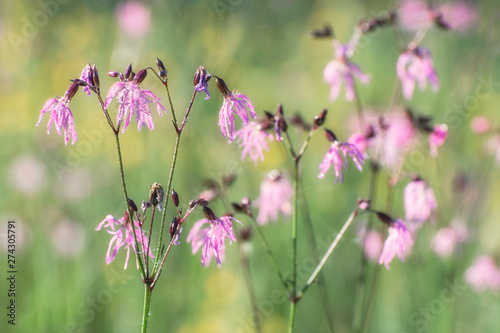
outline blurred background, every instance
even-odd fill
[[[88,62],[98,67],[103,95],[115,80],[105,74],[109,71],[123,72],[131,62],[136,70],[154,65],[158,56],[167,67],[172,99],[179,118],[184,113],[193,90],[192,79],[198,65],[205,65],[210,73],[223,77],[229,87],[248,95],[260,115],[282,103],[287,116],[298,111],[308,122],[325,107],[330,110],[326,125],[345,141],[351,135],[355,105],[344,100],[343,91],[336,102],[329,101],[329,86],[322,79],[323,70],[335,53],[330,41],[312,39],[309,32],[329,22],[342,43],[348,41],[359,18],[383,14],[394,2],[338,0],[332,1],[273,0],[157,1],[134,3],[119,1],[22,0],[1,2],[0,23],[0,212],[2,332],[138,332],[142,316],[143,286],[132,259],[124,272],[124,251],[109,265],[104,264],[110,234],[94,230],[107,214],[123,217],[124,207],[113,138],[95,98],[79,92],[71,103],[79,141],[68,147],[54,129],[46,135],[47,116],[35,127],[41,109],[47,99],[63,95],[73,78],[77,78]],[[441,86],[437,93],[416,91],[410,106],[419,113],[431,115],[436,123],[448,123],[448,139],[436,160],[427,156],[410,171],[418,173],[432,185],[439,205],[437,223],[423,227],[411,256],[402,264],[398,259],[380,273],[369,332],[490,332],[500,330],[498,289],[480,292],[466,284],[464,273],[478,255],[487,255],[498,259],[500,252],[499,158],[494,157],[500,143],[494,136],[500,125],[499,6],[493,1],[470,2],[478,14],[474,25],[467,32],[450,32],[432,28],[422,43],[431,50]],[[153,294],[150,332],[252,332],[251,308],[235,244],[226,247],[226,261],[220,270],[214,262],[207,268],[200,267],[200,252],[193,256],[184,229],[182,244],[173,249]],[[226,200],[239,201],[244,196],[258,198],[260,182],[271,169],[289,170],[292,162],[283,147],[274,141],[262,164],[240,159],[241,149],[221,136],[217,123],[222,97],[210,82],[211,100],[196,99],[183,139],[174,184],[184,207],[205,188],[206,179],[220,180],[227,172],[237,175]],[[360,173],[351,165],[342,184],[333,185],[333,174],[318,180],[318,166],[329,146],[318,132],[303,160],[304,186],[318,242],[324,252],[355,206],[357,197],[368,197],[369,168]],[[160,117],[153,111],[155,130],[134,131],[135,124],[121,137],[129,194],[137,204],[147,199],[150,183],[167,181],[174,141],[170,114]],[[362,251],[357,234],[366,217],[356,220],[323,270],[336,332],[350,332]],[[390,27],[365,38],[352,60],[373,78],[369,85],[357,85],[366,109],[387,110],[397,81],[395,65],[401,49]],[[257,237],[251,240],[250,264],[264,332],[286,331],[289,304]],[[16,221],[17,307],[16,327],[7,326],[6,233],[8,220]],[[328,327],[315,286],[297,305],[296,332],[328,332]],[[290,220],[281,218],[263,229],[283,271],[290,269]],[[430,247],[437,232],[457,219],[468,228],[468,239],[444,259]],[[313,269],[303,227],[299,227],[299,280],[305,281]],[[396,186],[392,215],[404,218],[403,184]],[[143,85],[167,102],[162,86],[149,76]],[[485,117],[491,125],[481,134],[471,128],[471,120],[478,116]],[[384,209],[387,175],[381,174],[377,208]],[[227,211],[219,200],[210,206],[219,216]],[[369,282],[376,264],[371,262],[367,269]],[[301,132],[292,131],[293,138],[303,139]],[[189,223],[203,217],[198,211]],[[236,216],[246,225],[245,216]]]

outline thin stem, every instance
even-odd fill
[[[253,284],[250,270],[249,259],[247,255],[244,251],[240,242],[237,242],[239,247],[241,263],[243,275],[247,289],[249,295],[252,308],[252,316],[256,332],[261,333],[261,328],[260,321],[258,315],[258,308],[257,299],[254,286]]]
[[[134,213],[130,207],[128,200],[128,196],[125,179],[122,156],[121,151],[119,139],[119,134],[118,129],[114,132],[115,135],[116,145],[119,163],[120,170],[120,174],[125,201],[129,216],[134,238],[136,251],[136,257],[143,280],[147,277],[140,254],[139,245],[136,234],[135,230],[135,226],[133,222]]]
[[[149,272],[149,261],[148,257],[150,249],[151,244],[151,240],[153,225],[155,213],[155,210],[156,206],[153,206],[152,208],[150,226],[148,238],[148,242],[147,247],[145,250],[145,257],[146,271]]]
[[[304,191],[301,194],[301,205],[302,215],[304,220],[304,224],[311,253],[315,261],[319,261],[318,255],[316,251],[317,245],[313,225],[311,219],[310,213]],[[330,332],[334,332],[334,326],[331,307],[328,300],[328,295],[326,287],[324,283],[325,279],[324,280],[323,272],[319,272],[317,279],[318,283],[317,284],[320,297],[322,303],[322,307],[326,317]]]
[[[364,250],[365,248],[365,240],[367,232],[370,230],[373,223],[373,214],[368,214],[368,221],[362,241],[362,246],[360,268],[355,298],[355,302],[353,319],[352,330],[354,332],[358,332],[361,328],[364,307],[365,297],[367,268],[368,262],[365,256]],[[378,171],[378,167],[372,162],[370,177],[370,181],[368,198],[372,207],[375,205],[375,196]]]
[[[250,216],[251,223],[263,246],[265,251],[268,256],[271,263],[281,282],[287,293],[288,295],[290,292],[288,285],[283,276],[278,266],[277,261],[274,255],[271,250],[269,245],[262,232],[260,228],[257,224],[253,216]]]
[[[297,236],[298,214],[298,202],[299,180],[299,159],[295,159],[295,165],[293,181],[294,192],[293,197],[293,205],[292,228],[292,289],[292,293],[290,309],[289,326],[289,332],[293,332],[294,321],[295,317],[296,303],[298,301],[297,294]]]
[[[142,329],[142,333],[146,333],[147,332],[147,328],[149,316],[150,307],[151,303],[152,289],[149,283],[145,283],[144,305],[143,312]]]
[[[171,166],[166,190],[166,194],[164,200],[163,210],[160,228],[159,238],[157,252],[157,258],[153,270],[153,276],[160,270],[168,253],[166,252],[161,264],[159,264],[160,248],[162,244],[163,234],[165,223],[167,210],[172,186],[172,182],[177,160],[180,145],[180,141],[183,129],[187,121],[187,119],[197,93],[195,89],[185,115],[184,119],[180,128],[177,127],[177,122],[175,117],[175,113],[173,113],[174,121],[174,125],[176,129],[177,135],[173,153]],[[170,100],[170,95],[168,92],[168,86],[165,82],[165,86]]]
[[[356,208],[351,214],[338,234],[323,257],[318,265],[309,278],[306,283],[301,289],[296,298],[301,298],[305,292],[312,284],[328,259],[338,244],[343,235],[354,219],[358,212]]]

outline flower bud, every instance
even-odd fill
[[[126,70],[124,74],[125,79],[127,79],[127,80],[132,78],[133,77],[132,73],[133,75],[132,68],[132,64],[130,64],[126,69]]]
[[[149,199],[153,206],[157,206],[162,204],[163,203],[164,193],[163,187],[158,183],[156,182],[150,186],[150,190]]]
[[[335,135],[331,130],[327,129],[325,129],[325,135],[327,139],[331,142],[333,142],[338,141],[338,140]]]
[[[129,198],[130,199],[127,199],[129,207],[135,212],[137,212],[137,210],[138,210],[136,205],[134,201],[133,200]]]
[[[203,206],[203,212],[207,219],[211,221],[216,220],[217,220],[217,218],[213,211],[207,206]]]
[[[142,69],[144,70],[141,70],[135,75],[134,80],[137,84],[139,84],[146,78],[147,74],[147,70],[146,69]]]
[[[179,220],[178,216],[175,216],[172,221],[170,225],[169,230],[171,237],[175,237],[174,236],[177,230],[179,224]]]
[[[108,75],[111,77],[116,77],[120,74],[119,73],[115,71],[112,71],[108,72]]]
[[[167,76],[167,71],[165,67],[164,66],[163,62],[158,58],[157,59],[156,64],[159,70],[159,76],[162,78],[166,78]]]
[[[96,65],[92,65],[92,71],[91,69],[92,77],[92,83],[94,87],[97,91],[99,91],[100,83],[98,72]]]
[[[172,201],[175,207],[178,207],[179,205],[179,199],[178,194],[174,191],[176,190],[172,190],[171,195]]]
[[[314,30],[311,32],[311,36],[315,38],[329,38],[334,36],[333,30],[331,26],[327,23],[323,26],[323,28],[322,29]]]
[[[224,96],[228,95],[230,92],[230,91],[224,81],[224,80],[218,77],[215,77],[216,81],[216,85],[219,90],[222,94]]]
[[[322,110],[319,116],[315,116],[314,118],[313,125],[314,123],[313,128],[316,129],[324,124],[325,120],[326,120],[327,110],[326,108]]]
[[[69,100],[71,100],[74,96],[78,90],[80,84],[80,80],[75,80],[72,84],[68,89],[65,94],[65,97]]]
[[[248,241],[250,240],[252,235],[252,232],[251,228],[247,227],[245,227],[241,229],[240,233],[240,237],[242,241]]]
[[[384,213],[380,212],[376,212],[377,215],[380,220],[386,224],[390,226],[393,222],[394,220],[388,215]]]
[[[358,209],[363,210],[369,210],[371,207],[371,201],[366,199],[363,199],[359,198],[357,202],[357,205]]]

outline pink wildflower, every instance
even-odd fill
[[[219,126],[224,137],[226,134],[230,142],[234,139],[235,128],[234,119],[234,114],[237,114],[246,126],[249,122],[247,111],[247,108],[250,113],[250,115],[253,119],[257,117],[254,107],[248,97],[238,92],[230,92],[225,83],[222,79],[216,77],[216,83],[219,90],[222,94],[224,99],[223,105],[219,113]]]
[[[386,240],[381,254],[379,260],[379,264],[384,264],[387,269],[390,270],[389,264],[396,255],[404,262],[404,257],[405,253],[413,244],[413,237],[411,233],[405,225],[403,221],[399,219],[393,220],[388,229],[389,236]]]
[[[366,229],[362,229],[358,234],[359,239],[362,243],[364,240],[364,245],[363,245],[365,257],[370,260],[375,262],[379,259],[383,246],[383,241],[382,236],[378,231],[372,230],[366,231]]]
[[[52,98],[46,101],[40,113],[40,116],[36,126],[39,125],[45,113],[49,111],[50,115],[47,127],[47,133],[50,134],[51,126],[53,122],[57,132],[61,137],[63,129],[64,133],[65,145],[67,145],[70,139],[70,134],[72,138],[72,145],[76,142],[77,136],[74,125],[73,115],[69,107],[69,103],[77,91],[79,86],[78,82],[75,82],[69,87],[64,96],[57,98]]]
[[[346,92],[345,96],[346,100],[351,101],[355,98],[354,77],[357,77],[362,83],[367,84],[370,80],[370,76],[363,73],[360,68],[349,60],[350,55],[353,51],[351,45],[341,45],[338,41],[334,41],[334,46],[336,47],[335,58],[327,64],[323,74],[325,81],[329,83],[331,87],[330,95],[330,99],[333,100],[337,99],[342,82],[344,82]]]
[[[270,172],[264,181],[262,182],[260,190],[260,195],[256,202],[259,207],[259,213],[256,221],[261,225],[265,225],[270,221],[277,221],[279,211],[285,216],[289,215],[292,209],[291,202],[293,194],[293,188],[287,178],[276,170]]]
[[[481,256],[476,258],[472,266],[467,269],[465,273],[465,280],[476,292],[481,293],[485,291],[486,289],[490,289],[495,292],[500,291],[500,272],[495,262],[492,257],[486,256]]]
[[[269,151],[269,147],[266,140],[273,141],[273,136],[263,131],[260,124],[256,122],[251,122],[247,125],[244,125],[241,129],[235,132],[235,136],[237,139],[240,147],[243,147],[243,151],[241,157],[242,161],[246,155],[249,155],[256,165],[258,160],[264,161],[263,151]]]
[[[474,22],[477,18],[477,14],[472,7],[471,7],[464,1],[459,1],[455,2],[451,2],[445,3],[439,7],[436,14],[439,18],[438,20],[441,25],[449,29],[458,31],[463,32],[469,29]]]
[[[398,18],[401,25],[404,29],[409,30],[418,30],[427,26],[433,23],[434,19],[434,13],[429,8],[426,2],[421,0],[402,0],[399,6]]]
[[[431,247],[436,254],[442,258],[447,258],[451,256],[454,252],[458,244],[464,242],[468,237],[468,232],[466,228],[462,226],[449,226],[439,230],[434,237],[431,242]]]
[[[218,266],[220,267],[225,257],[225,246],[224,241],[226,237],[230,239],[230,242],[237,240],[232,230],[232,220],[240,223],[239,221],[229,216],[225,216],[218,218],[213,215],[212,219],[205,218],[198,221],[194,224],[186,239],[187,242],[192,244],[192,253],[194,254],[202,247],[201,263],[203,267],[207,267],[209,264],[212,257],[215,256]],[[201,229],[204,225],[208,225],[208,228]]]
[[[438,156],[438,152],[437,148],[442,145],[443,145],[447,137],[447,133],[448,127],[444,124],[438,124],[440,125],[435,125],[433,130],[429,135],[429,142],[430,152],[432,157],[436,157]]]
[[[486,117],[480,116],[475,116],[471,121],[470,125],[472,130],[477,134],[483,134],[489,131],[491,126],[489,121]]]
[[[419,47],[407,50],[400,55],[397,64],[397,72],[402,84],[403,94],[406,99],[411,99],[413,95],[415,84],[418,83],[419,89],[423,91],[426,87],[428,80],[431,85],[434,92],[439,89],[439,81],[433,65],[432,57],[430,51],[427,49]]]
[[[81,89],[89,96],[91,95],[90,87],[89,86],[93,86],[92,77],[92,72],[93,70],[91,65],[89,63],[82,71],[81,75],[80,80],[86,83],[87,83],[88,86],[85,86]]]
[[[327,138],[332,142],[330,148],[319,167],[321,171],[318,177],[323,179],[325,174],[333,164],[335,172],[335,185],[340,177],[340,182],[343,182],[343,176],[342,169],[347,167],[347,155],[349,155],[359,170],[362,171],[362,167],[365,159],[365,157],[358,149],[355,145],[345,142],[339,142],[331,131],[326,130]]]
[[[437,207],[437,203],[435,199],[434,193],[431,187],[429,187],[428,183],[418,178],[409,183],[404,190],[404,203],[406,214],[406,221],[415,223],[417,227],[421,226],[423,222],[430,220],[431,222],[435,222],[435,211]]]
[[[140,130],[143,125],[147,125],[150,130],[154,129],[154,125],[148,103],[155,102],[157,105],[157,110],[160,116],[162,115],[162,110],[166,112],[165,108],[160,104],[159,100],[151,91],[139,88],[139,84],[143,81],[147,74],[146,70],[140,70],[131,81],[121,80],[112,85],[107,95],[104,107],[108,108],[113,98],[116,97],[116,99],[119,104],[119,108],[116,121],[118,125],[124,120],[124,125],[122,131],[124,133],[129,124],[133,114],[135,113],[138,125],[138,130]]]
[[[143,246],[141,248],[147,247],[148,242],[148,238],[145,233],[141,231],[138,220],[133,220],[134,226],[133,228],[129,217],[128,211],[126,211],[124,216],[117,220],[113,216],[109,215],[96,227],[97,232],[103,227],[108,228],[107,232],[112,235],[106,255],[106,264],[110,264],[115,258],[119,249],[124,246],[127,251],[124,268],[125,269],[127,268],[131,247],[137,254],[133,232],[135,232],[138,243]],[[150,248],[148,251],[148,255],[153,258],[154,258]],[[139,267],[137,262],[137,269]]]

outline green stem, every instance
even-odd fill
[[[295,159],[295,165],[293,183],[294,190],[293,201],[292,231],[292,293],[290,309],[289,326],[289,333],[293,332],[294,321],[295,317],[297,297],[297,236],[298,214],[298,202],[299,180],[299,159]]]
[[[147,332],[147,328],[149,316],[150,307],[151,303],[152,290],[149,283],[145,283],[144,305],[143,312],[142,329],[142,333],[146,333]]]
[[[260,228],[257,224],[253,216],[250,216],[250,218],[252,225],[258,236],[268,256],[271,263],[281,282],[287,293],[288,295],[290,292],[288,285],[285,280],[278,266],[277,261],[271,250],[269,245],[262,232]]]
[[[336,247],[343,236],[345,232],[352,222],[357,214],[357,208],[351,214],[338,234],[323,257],[318,265],[309,278],[306,283],[301,289],[297,296],[298,299],[300,299],[308,288],[310,287],[315,280],[317,276]]]
[[[368,221],[362,241],[361,247],[362,245],[360,268],[355,298],[354,313],[353,317],[352,332],[358,332],[361,328],[363,314],[365,298],[367,269],[368,262],[365,256],[364,250],[365,248],[365,241],[366,233],[371,229],[373,222],[373,214],[369,214]],[[372,207],[375,205],[375,195],[377,180],[378,170],[378,166],[372,162],[371,167],[370,184],[368,198]]]
[[[168,181],[166,190],[165,194],[162,217],[160,227],[158,246],[156,251],[157,255],[155,260],[155,264],[153,268],[153,272],[151,276],[155,276],[160,269],[164,262],[164,258],[160,264],[160,250],[162,243],[167,210],[172,186],[172,182],[177,160],[182,132],[186,123],[195,98],[197,93],[195,89],[194,91],[191,100],[185,115],[184,119],[180,128],[179,128],[175,117],[175,113],[172,108],[172,113],[177,134],[176,139]],[[167,83],[165,83],[166,90],[170,101],[170,96]],[[167,251],[165,254],[165,258],[168,253]]]
[[[115,135],[117,151],[119,163],[120,170],[120,174],[124,196],[125,198],[125,202],[128,212],[133,233],[134,241],[135,241],[136,257],[143,280],[147,277],[140,254],[139,242],[138,242],[135,230],[135,226],[133,222],[134,214],[128,202],[128,196],[125,179],[121,150],[119,138],[119,134],[118,129],[114,133]]]

